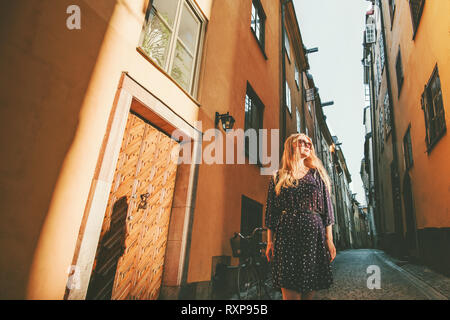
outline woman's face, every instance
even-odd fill
[[[311,152],[312,146],[311,142],[307,139],[306,138],[301,136],[295,141],[294,142],[294,149],[295,147],[297,152],[298,151],[301,157],[301,158],[305,158],[309,157]]]

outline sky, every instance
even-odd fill
[[[357,193],[356,198],[361,204],[366,204],[360,172],[361,162],[364,156],[364,140],[365,132],[363,122],[363,109],[367,104],[364,99],[363,70],[361,62],[362,56],[362,45],[364,25],[364,17],[370,2],[365,0],[293,0],[303,42],[306,48],[318,47],[319,51],[308,55],[310,67],[309,72],[313,77],[322,102],[334,100],[334,105],[324,107],[323,111],[327,118],[327,123],[332,134],[338,137],[352,179],[351,187],[352,193]]]

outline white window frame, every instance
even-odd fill
[[[291,91],[288,83],[286,80],[285,84],[286,88],[286,105],[288,109],[290,114],[292,114],[291,97]]]
[[[156,14],[160,20],[172,33],[168,45],[167,57],[164,66],[160,65],[141,48],[142,43],[145,37],[145,31],[148,23],[150,23],[150,20],[146,20],[143,25],[138,47],[138,51],[153,63],[163,70],[165,74],[173,80],[182,90],[187,92],[192,97],[196,98],[198,94],[199,71],[200,67],[207,22],[203,15],[195,3],[191,0],[177,0],[178,3],[172,29],[166,23],[164,18],[156,11]],[[183,48],[193,54],[193,61],[191,75],[189,82],[190,85],[188,89],[183,88],[171,75],[173,64],[175,59],[176,45],[178,40],[180,42]],[[196,46],[193,53],[192,53],[178,36],[181,22],[181,16],[184,9],[184,4],[192,15],[197,18],[199,23],[198,36],[196,40]],[[153,10],[153,2],[147,9],[147,15],[149,16],[150,11]]]
[[[290,43],[287,31],[286,30],[285,28],[285,48],[288,58],[289,62],[291,61],[290,52]]]

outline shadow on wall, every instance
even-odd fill
[[[29,272],[36,246],[64,160],[71,146],[79,124],[78,120],[83,100],[85,96],[116,1],[101,1],[101,17],[85,1],[49,0],[28,0],[26,1],[0,1],[0,50],[1,54],[0,65],[2,72],[0,79],[0,144],[2,153],[0,169],[0,211],[2,215],[2,222],[0,228],[0,248],[2,255],[0,262],[0,299],[21,299],[25,298]],[[70,15],[66,13],[67,7],[76,3],[81,9],[81,30],[69,30],[66,26],[66,20]]]
[[[118,262],[125,252],[125,242],[127,235],[127,229],[126,220],[128,208],[127,197],[125,196],[114,202],[109,231],[101,238],[97,251],[97,255],[86,298],[88,300],[111,300]]]

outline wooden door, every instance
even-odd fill
[[[179,146],[177,142],[155,128],[135,114],[130,114],[128,119],[117,165],[108,202],[88,292],[87,299],[158,299],[161,283],[164,259],[177,166],[172,154],[178,155]],[[126,220],[121,216],[126,204]],[[116,225],[122,223],[123,228]],[[112,242],[116,247],[111,247]]]

